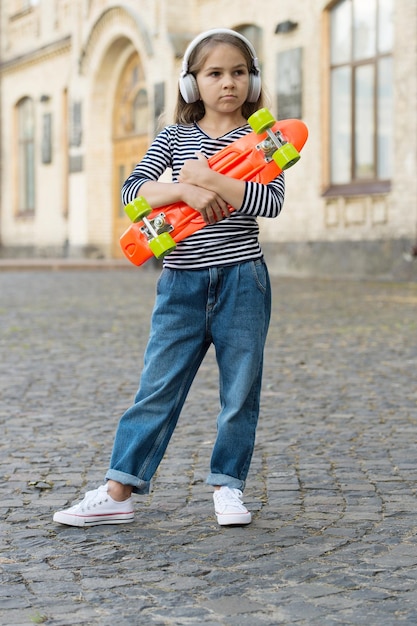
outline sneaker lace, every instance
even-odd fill
[[[236,506],[240,508],[244,508],[243,504],[242,499],[243,494],[241,490],[235,488],[231,488],[223,489],[225,488],[218,490],[217,496],[218,500],[223,504],[232,505]]]
[[[82,511],[89,510],[94,507],[108,501],[107,495],[107,491],[101,492],[99,488],[86,493],[84,498],[79,504],[79,506]]]

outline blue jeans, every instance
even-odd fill
[[[174,430],[192,382],[210,345],[214,345],[219,371],[220,412],[217,419],[217,434],[211,457],[210,472],[207,479],[208,484],[243,489],[251,461],[259,412],[264,347],[269,323],[271,307],[271,294],[268,270],[262,259],[236,265],[198,270],[163,270],[158,282],[149,340],[144,359],[144,367],[134,405],[125,412],[118,425],[110,465],[106,478],[132,486],[135,493],[149,493],[151,479],[162,459]]]

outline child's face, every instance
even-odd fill
[[[249,86],[249,73],[245,58],[238,48],[229,44],[217,44],[209,53],[201,69],[197,74],[196,78],[201,98],[207,111],[211,110],[224,113],[233,113],[241,108],[247,98]]]

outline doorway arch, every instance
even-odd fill
[[[128,176],[147,148],[152,130],[152,119],[148,111],[148,101],[149,85],[145,85],[145,74],[154,54],[151,38],[143,22],[136,12],[123,6],[118,6],[104,11],[95,22],[84,43],[79,60],[79,73],[72,90],[72,100],[82,100],[85,105],[83,142],[85,149],[85,166],[83,172],[73,177],[70,194],[74,228],[82,228],[85,244],[105,257],[122,257],[118,239],[130,223],[122,210],[120,198],[120,186],[124,175]],[[146,114],[147,127],[142,123]],[[133,117],[128,115],[129,107],[133,113]],[[123,109],[123,115],[118,114]]]

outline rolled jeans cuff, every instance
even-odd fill
[[[133,487],[132,492],[138,494],[148,494],[150,490],[151,483],[140,479],[132,475],[113,469],[109,469],[105,475],[106,480],[112,480],[120,483],[124,485],[128,485]]]
[[[235,488],[243,491],[245,487],[245,481],[240,480],[234,477],[222,474],[210,473],[206,480],[206,484],[213,486],[226,486],[230,488]]]

